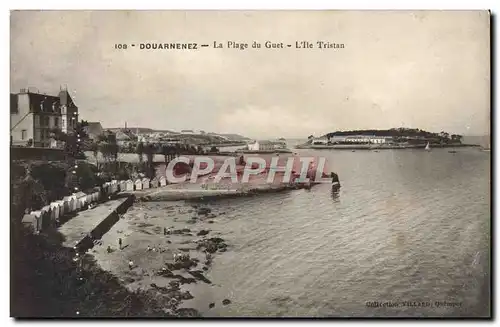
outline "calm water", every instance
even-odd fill
[[[457,150],[456,154],[448,153],[448,149],[383,151],[329,151],[297,150],[301,155],[326,155],[329,168],[339,174],[342,186],[340,193],[332,196],[329,185],[319,185],[309,191],[302,190],[243,199],[233,199],[211,203],[210,207],[228,212],[212,224],[231,245],[228,252],[218,255],[207,276],[216,285],[199,287],[191,304],[200,308],[204,315],[211,316],[465,316],[488,315],[489,299],[490,171],[490,154],[470,148]],[[461,307],[371,308],[364,306],[367,301],[399,301],[443,301],[460,303]],[[225,297],[233,302],[227,306],[219,305]],[[210,302],[218,303],[214,309],[207,309]]]

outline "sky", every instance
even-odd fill
[[[490,27],[488,11],[190,11],[13,11],[11,15],[11,93],[30,86],[46,94],[55,94],[65,85],[79,108],[81,120],[100,121],[104,127],[136,126],[172,130],[192,129],[221,133],[236,133],[253,138],[303,138],[312,134],[316,136],[339,130],[404,127],[469,135],[489,134],[490,90]],[[172,43],[198,43],[198,50],[140,50],[140,43]],[[321,40],[344,45],[343,49],[318,49],[316,42]],[[245,50],[227,48],[228,41],[250,44]],[[295,42],[308,41],[315,45],[313,49],[296,49]],[[265,49],[265,41],[285,44],[285,49]],[[261,49],[251,49],[252,41],[262,43]],[[115,44],[129,44],[127,49],[115,49]],[[222,43],[224,48],[214,49],[213,42]],[[199,48],[202,43],[211,45],[206,48]]]

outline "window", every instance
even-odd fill
[[[59,124],[59,119],[60,118],[56,117],[54,119],[54,124],[55,126],[54,127],[58,128]]]
[[[27,135],[27,130],[22,130],[21,133],[21,139],[24,140],[26,139]]]

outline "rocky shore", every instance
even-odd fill
[[[184,303],[192,298],[198,284],[213,286],[208,276],[212,263],[219,254],[230,250],[231,246],[224,241],[216,227],[219,217],[226,213],[209,208],[207,205],[182,201],[170,202],[145,202],[138,200],[90,251],[99,266],[113,275],[131,291],[147,292],[152,297],[165,304],[166,314],[172,316],[184,316],[197,317],[201,315],[198,309],[190,307]],[[217,305],[228,305],[232,300],[228,298],[222,298],[215,302],[207,302],[204,309],[210,309]],[[119,239],[123,241],[120,249]]]

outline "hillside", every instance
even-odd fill
[[[237,134],[222,133],[220,134],[215,134],[218,135],[228,138],[228,140],[233,141],[247,141],[251,140],[250,138]]]

